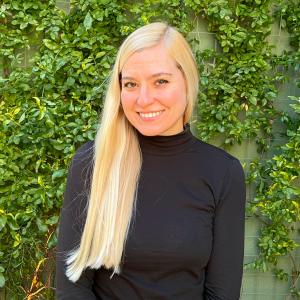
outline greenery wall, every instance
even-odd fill
[[[54,299],[53,277],[58,216],[62,201],[68,164],[76,149],[83,143],[94,138],[107,80],[115,55],[122,40],[137,27],[155,20],[167,21],[183,32],[193,47],[201,73],[199,101],[193,122],[194,132],[202,139],[218,145],[237,155],[244,163],[249,185],[247,218],[248,230],[254,224],[259,237],[255,239],[255,256],[245,257],[245,278],[254,271],[257,278],[261,272],[272,272],[279,282],[286,282],[279,298],[274,292],[259,296],[254,285],[250,286],[251,277],[243,281],[242,299],[285,299],[300,299],[300,271],[298,250],[300,210],[299,187],[300,137],[300,97],[299,89],[294,88],[289,98],[281,95],[282,88],[287,85],[300,87],[299,71],[300,65],[300,0],[237,0],[194,0],[180,1],[174,0],[125,2],[114,0],[73,0],[69,3],[51,0],[3,0],[0,5],[0,243],[0,285],[4,299]],[[286,34],[289,43],[280,50],[280,40],[275,41],[274,29]],[[213,39],[201,39],[201,29]],[[251,161],[245,153],[252,149]],[[203,45],[204,40],[213,45]]]

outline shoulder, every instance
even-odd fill
[[[89,141],[79,147],[75,153],[70,164],[68,174],[69,183],[73,185],[82,185],[82,183],[86,183],[91,177],[93,165],[94,151],[94,141]]]
[[[198,145],[199,149],[201,149],[205,163],[207,169],[211,180],[217,188],[215,191],[216,199],[216,205],[225,202],[221,199],[230,199],[230,202],[234,203],[235,201],[243,205],[245,197],[245,174],[242,166],[240,162],[237,158],[226,151],[216,146],[206,143],[202,141],[198,140]]]
[[[242,191],[244,189],[245,181],[245,176],[243,168],[240,162],[237,158],[226,151],[216,146],[209,144],[198,139],[197,138],[192,151],[196,156],[196,164],[193,158],[193,163],[197,169],[196,172],[200,174],[202,179],[209,185],[214,194],[217,203],[226,194],[233,188],[238,189]]]
[[[92,165],[94,154],[94,141],[89,141],[79,147],[76,151],[72,159],[70,168],[74,171],[75,170],[79,170],[91,165]]]
[[[239,160],[234,156],[229,153],[223,149],[195,138],[196,140],[195,144],[194,145],[194,149],[198,154],[198,156],[202,158],[200,159],[205,162],[205,164],[210,166],[213,168],[215,167],[219,169],[223,169],[225,173],[230,167],[236,166],[242,168]]]
[[[74,163],[78,164],[83,163],[92,159],[93,159],[94,151],[94,141],[89,141],[79,147],[76,151],[74,156],[73,157],[72,162],[74,165]]]
[[[69,209],[77,214],[81,211],[83,211],[87,201],[86,198],[87,192],[89,189],[92,176],[93,158],[94,141],[89,141],[78,148],[73,157],[71,162],[69,166],[67,180],[66,188],[64,196],[64,202],[63,209]],[[80,208],[79,212],[77,212],[77,208]],[[74,201],[76,202],[76,205],[73,205]]]

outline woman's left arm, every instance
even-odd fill
[[[206,269],[204,296],[204,300],[235,300],[239,299],[243,270],[244,242],[245,212],[245,176],[240,162],[236,159],[232,159],[225,176],[223,180],[222,191],[220,195],[219,201],[216,206],[213,231],[213,246],[209,262]]]

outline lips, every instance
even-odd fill
[[[139,115],[143,118],[154,118],[162,114],[163,110],[159,111],[156,111],[144,113],[143,112],[139,112]]]

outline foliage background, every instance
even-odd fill
[[[74,0],[70,2],[4,0],[0,5],[0,129],[0,282],[4,299],[53,299],[53,261],[55,250],[58,217],[63,195],[68,164],[77,147],[94,136],[107,80],[118,47],[123,39],[135,28],[153,20],[165,20],[181,30],[193,45],[201,75],[199,102],[193,123],[194,132],[201,138],[229,150],[243,162],[248,175],[248,202],[245,262],[246,269],[243,284],[242,299],[290,299],[299,297],[299,206],[299,138],[299,115],[300,111],[299,74],[300,6],[298,0],[280,1],[199,1],[195,0],[181,1],[174,0],[129,2],[98,0]]]

